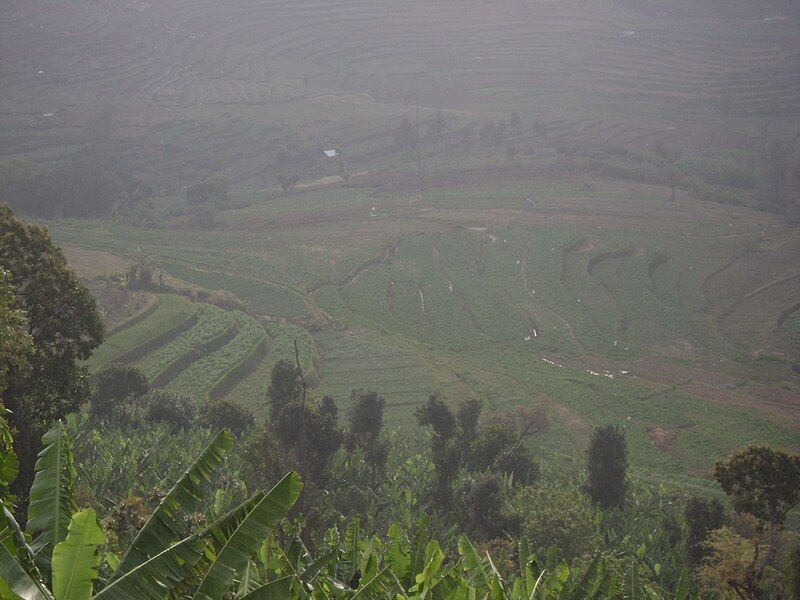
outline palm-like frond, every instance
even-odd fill
[[[238,523],[232,519],[224,519],[210,531],[215,548],[215,557],[203,577],[193,598],[212,600],[223,597],[230,587],[236,573],[243,570],[277,523],[284,518],[297,499],[302,488],[299,478],[295,472],[286,475],[273,489],[251,505]]]
[[[219,432],[195,461],[176,482],[136,536],[110,580],[112,582],[129,572],[136,566],[161,553],[180,538],[184,526],[183,517],[199,509],[203,496],[202,484],[210,480],[216,470],[221,464],[227,451],[232,446],[233,438],[229,431],[224,430]]]
[[[93,589],[93,582],[97,577],[97,568],[100,562],[99,546],[105,543],[105,537],[100,527],[94,510],[88,509],[76,512],[70,522],[66,538],[55,546],[52,556],[53,590],[56,600],[90,600]]]
[[[77,510],[74,497],[73,482],[75,473],[69,439],[64,424],[60,421],[41,438],[44,446],[38,457],[35,467],[35,477],[30,492],[26,533],[34,537],[31,547],[36,555],[38,564],[45,577],[49,577],[51,557],[54,546],[66,538],[71,517]]]

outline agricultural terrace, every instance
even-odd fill
[[[447,135],[427,149],[451,164],[464,126],[519,113],[523,120],[509,141],[532,150],[575,144],[632,151],[652,150],[659,141],[693,152],[748,148],[764,114],[773,114],[778,131],[800,108],[800,32],[795,22],[768,22],[772,14],[766,2],[723,2],[725,19],[713,1],[674,0],[668,8],[645,0],[618,2],[612,0],[457,3],[449,1],[331,0],[298,3],[234,0],[222,4],[208,0],[73,2],[56,4],[42,0],[11,0],[0,11],[0,55],[15,58],[0,65],[4,86],[0,115],[3,155],[49,165],[61,163],[85,142],[86,123],[113,106],[114,130],[104,152],[137,174],[162,182],[195,181],[201,172],[225,171],[239,179],[256,183],[285,169],[287,148],[295,165],[297,148],[341,147],[353,174],[404,161],[392,155],[392,136],[400,115],[417,116],[424,131],[440,109],[448,121]],[[318,161],[304,159],[305,181],[324,174]],[[473,152],[456,156],[459,166],[486,160]]]
[[[669,203],[669,188],[608,179],[558,178],[521,177],[427,187],[418,191],[335,188],[306,191],[266,202],[255,197],[247,206],[222,212],[215,230],[198,230],[179,215],[165,220],[164,230],[109,223],[103,230],[80,220],[52,222],[54,238],[82,249],[124,258],[139,246],[147,249],[158,269],[210,292],[224,288],[238,297],[248,314],[163,296],[158,309],[107,341],[93,361],[97,366],[147,343],[167,307],[180,306],[183,321],[196,315],[194,325],[134,360],[154,379],[159,366],[196,358],[164,383],[166,388],[202,397],[227,396],[259,410],[271,368],[279,358],[293,359],[295,339],[314,395],[332,395],[345,411],[353,388],[375,389],[386,398],[388,424],[408,428],[415,422],[414,411],[433,392],[450,401],[478,396],[490,411],[505,413],[520,407],[544,406],[552,426],[534,439],[537,446],[564,458],[581,456],[593,425],[612,421],[626,426],[635,473],[703,486],[711,460],[752,441],[797,448],[800,407],[800,390],[791,366],[797,364],[797,298],[800,293],[800,236],[768,213],[681,197]],[[230,372],[235,380],[220,384]]]

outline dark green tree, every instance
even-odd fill
[[[126,404],[133,404],[135,400],[147,393],[149,389],[148,381],[145,375],[135,367],[116,364],[111,364],[103,369],[98,375],[94,392],[91,399],[91,415],[101,419],[110,419],[118,409],[124,409]]]
[[[694,496],[687,501],[684,511],[684,519],[686,526],[686,552],[688,561],[691,566],[698,566],[706,555],[708,550],[704,543],[709,533],[723,526],[724,522],[724,509],[721,502],[716,499],[708,499]]]
[[[417,130],[407,117],[403,116],[400,121],[394,135],[394,145],[397,149],[406,150],[416,148],[418,141],[418,134]]]
[[[27,225],[18,220],[8,206],[0,205],[0,268],[9,273],[16,300],[15,309],[24,311],[28,319],[27,330],[34,347],[29,359],[30,370],[11,373],[1,400],[12,413],[9,420],[15,432],[15,443],[20,462],[20,474],[15,482],[15,490],[27,492],[32,482],[33,467],[41,445],[40,439],[54,420],[76,410],[90,395],[85,369],[77,363],[88,358],[103,339],[104,328],[94,300],[88,290],[68,267],[62,253],[53,243],[46,229],[35,225]]]
[[[470,447],[468,459],[469,469],[475,471],[489,471],[497,473],[511,473],[516,480],[522,483],[530,483],[538,477],[538,467],[529,450],[522,441],[518,433],[501,423],[495,423],[480,428]]]
[[[214,430],[228,429],[234,436],[239,437],[254,424],[254,417],[252,412],[233,401],[224,398],[209,402],[204,406],[201,412],[200,419],[202,424]]]
[[[281,411],[287,404],[301,399],[303,394],[303,388],[299,370],[295,364],[285,359],[281,359],[273,367],[269,386],[267,392],[267,401],[268,411],[271,422],[276,422]]]
[[[588,449],[587,476],[587,490],[592,500],[603,508],[620,507],[624,505],[626,486],[626,476],[628,464],[627,446],[624,431],[616,425],[608,425],[595,428]]]
[[[197,404],[194,398],[184,395],[157,389],[150,391],[145,400],[146,410],[145,417],[148,422],[155,423],[164,423],[181,428],[189,427],[197,416]]]
[[[346,440],[346,447],[351,451],[358,449],[362,451],[366,462],[380,474],[384,471],[389,449],[388,442],[381,437],[383,426],[383,412],[385,404],[385,399],[376,393],[362,390],[352,390],[349,414],[349,425]]]
[[[420,406],[415,412],[418,423],[423,426],[430,426],[432,431],[431,436],[431,455],[434,467],[434,481],[433,499],[442,507],[449,507],[452,500],[452,485],[459,469],[459,450],[453,441],[456,431],[456,419],[449,407],[436,396],[432,394],[425,405]]]
[[[32,339],[28,331],[28,321],[25,312],[17,307],[14,288],[9,273],[0,268],[0,396],[5,388],[9,379],[26,374],[30,368],[29,359],[33,349]]]
[[[472,398],[461,401],[457,407],[456,416],[458,427],[457,437],[459,447],[463,456],[467,455],[469,451],[471,443],[475,439],[482,409],[482,404],[480,400]]]
[[[190,186],[186,190],[186,197],[188,204],[192,205],[205,204],[214,204],[219,205],[227,202],[229,195],[230,180],[225,175],[215,175]]]
[[[279,184],[285,193],[286,191],[290,196],[293,194],[293,190],[296,184],[299,182],[300,178],[297,174],[280,174],[277,179]]]
[[[800,455],[762,446],[751,445],[733,452],[727,459],[716,462],[714,466],[714,477],[720,484],[725,493],[732,497],[734,509],[738,512],[748,513],[775,528],[782,526],[789,511],[800,504]]]

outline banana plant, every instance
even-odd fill
[[[204,486],[210,482],[232,444],[233,438],[226,430],[218,433],[173,486],[139,532],[107,581],[101,581],[97,575],[101,560],[99,549],[106,541],[93,509],[77,510],[73,487],[74,470],[69,438],[63,423],[59,422],[43,438],[44,448],[38,457],[25,532],[21,529],[4,500],[0,517],[0,597],[4,600],[161,600],[167,597],[186,597],[198,600],[215,600],[226,596],[241,573],[246,573],[263,542],[295,503],[302,487],[296,474],[288,473],[272,490],[259,492],[209,525],[187,536],[183,534],[185,518],[202,507]],[[253,600],[263,597],[286,597],[247,594]],[[274,582],[270,582],[274,590],[280,589]]]

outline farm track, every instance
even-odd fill
[[[395,238],[392,243],[384,247],[378,255],[361,263],[344,277],[338,281],[331,280],[323,282],[318,282],[308,291],[308,295],[312,296],[318,292],[323,288],[333,286],[342,289],[351,286],[360,278],[363,273],[371,267],[380,264],[388,264],[396,255],[402,242],[425,233],[425,229],[421,229],[406,235]]]

